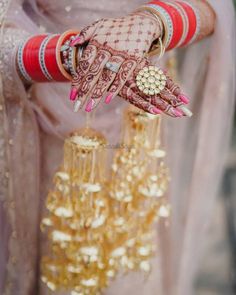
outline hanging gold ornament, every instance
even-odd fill
[[[64,163],[54,177],[54,189],[49,193],[46,205],[49,212],[48,216],[42,220],[42,227],[46,228],[50,243],[50,254],[42,259],[42,279],[53,292],[58,289],[73,290],[74,294],[97,294],[99,290],[107,285],[107,272],[111,270],[107,261],[106,246],[104,240],[105,224],[109,214],[108,200],[104,186],[106,164],[106,140],[102,135],[92,129],[86,128],[75,133],[67,139],[64,146]]]
[[[120,260],[120,266],[125,270],[142,270],[148,273],[151,269],[149,260],[155,249],[153,242],[153,224],[159,217],[159,210],[164,203],[164,193],[166,192],[168,183],[168,171],[164,163],[165,152],[161,149],[160,136],[160,129],[161,119],[159,117],[142,112],[135,108],[129,108],[124,114],[123,134],[121,140],[123,148],[117,151],[112,167],[112,175],[109,184],[110,206],[111,220],[108,224],[115,229],[112,232],[112,241],[120,247],[119,241],[123,243],[123,254]]]
[[[87,128],[77,131],[65,140],[63,164],[54,177],[54,188],[48,195],[46,206],[49,214],[42,221],[42,229],[47,231],[50,252],[42,260],[42,279],[52,291],[59,290],[70,290],[72,295],[98,295],[104,289],[117,274],[131,270],[141,270],[149,274],[151,268],[150,260],[155,250],[153,240],[155,233],[154,223],[161,217],[169,217],[169,208],[164,197],[168,183],[168,171],[164,163],[165,151],[161,149],[160,134],[160,117],[141,112],[134,108],[129,108],[124,115],[121,143],[121,147],[114,156],[110,178],[106,177],[106,141],[103,135],[94,130]]]

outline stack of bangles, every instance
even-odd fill
[[[161,38],[162,44],[166,51],[175,48],[182,47],[189,44],[193,43],[198,37],[200,29],[200,18],[198,9],[190,3],[186,1],[175,1],[171,0],[167,1],[159,1],[155,0],[157,1],[152,1],[138,8],[135,12],[143,12],[143,11],[151,13],[159,21],[161,20],[163,27],[163,32]],[[159,46],[152,46],[149,55],[156,55],[160,53],[160,49]]]
[[[78,31],[70,30],[60,35],[44,34],[31,37],[19,46],[16,57],[17,61],[18,71],[25,81],[29,83],[36,82],[41,82],[58,81],[64,82],[72,79],[72,75],[76,73],[76,64],[79,57],[80,51],[75,47],[70,46],[70,42],[80,33]]]
[[[17,64],[20,75],[28,83],[36,82],[59,81],[65,81],[72,80],[72,76],[76,73],[76,67],[78,60],[82,53],[82,50],[74,46],[70,46],[71,41],[80,33],[75,30],[70,30],[60,35],[53,35],[45,34],[31,37],[19,46],[17,53]],[[169,50],[175,48],[184,46],[195,41],[199,35],[200,25],[200,19],[198,9],[186,1],[171,0],[167,1],[160,1],[154,0],[138,8],[134,13],[147,12],[152,14],[163,27],[162,34],[160,38],[164,49]],[[149,52],[149,56],[160,54],[160,45],[155,41],[152,46]]]

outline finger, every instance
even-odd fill
[[[169,91],[170,93],[176,97],[176,101],[178,104],[178,101],[185,103],[183,104],[188,104],[190,100],[189,99],[187,96],[182,93],[180,87],[168,76],[167,75],[166,87]],[[174,101],[173,103],[175,103]]]
[[[81,103],[79,108],[82,108],[89,94],[90,94],[98,80],[102,72],[105,65],[109,59],[111,55],[110,52],[107,51],[103,49],[100,49],[97,54],[97,55],[84,78],[83,79],[80,86],[78,90],[78,99]],[[91,101],[89,105],[87,105],[85,110],[89,112],[92,110],[93,106],[93,102]]]
[[[168,88],[166,88],[160,92],[160,97],[165,100],[171,105],[175,107],[177,107],[183,104],[183,102],[177,97],[179,96],[175,96]]]
[[[103,70],[101,75],[93,91],[90,99],[87,104],[86,109],[90,104],[92,106],[91,109],[92,110],[97,107],[105,93],[107,92],[107,90],[110,86],[114,80],[117,74],[117,73],[105,67]],[[113,56],[108,60],[107,64],[109,63],[114,65],[119,69],[121,65],[124,60],[124,58],[120,56]]]
[[[159,108],[167,115],[173,117],[183,117],[184,114],[182,110],[178,108],[173,106],[159,96],[157,94],[156,96],[145,98],[149,101],[155,106],[158,108]]]
[[[189,98],[181,92],[181,90],[179,86],[173,82],[171,78],[167,76],[167,81],[165,89],[160,93],[161,98],[165,100],[171,104],[173,106],[177,108],[178,106],[178,111],[182,112],[184,116],[190,117],[193,115],[191,111],[186,107],[182,104],[188,104],[189,102]]]
[[[105,100],[105,103],[110,103],[113,98],[118,94],[125,84],[127,80],[133,73],[137,65],[137,61],[133,59],[128,59],[130,60],[125,60],[121,66],[119,71],[116,76],[114,81],[108,91],[109,92]]]
[[[182,105],[178,107],[183,113],[184,115],[188,117],[192,117],[193,113],[186,107],[183,105]]]
[[[154,115],[161,114],[162,112],[161,110],[157,108],[149,102],[147,101],[137,94],[130,88],[126,86],[122,86],[124,87],[120,90],[119,94],[122,98],[126,100],[133,105],[144,111]]]
[[[99,20],[81,30],[80,34],[73,39],[70,44],[72,46],[81,45],[86,42],[90,40],[95,33],[99,25],[100,26],[103,22],[103,20]]]
[[[148,96],[141,92],[138,88],[136,84],[135,78],[133,76],[133,79],[129,79],[126,84],[126,86],[132,89],[134,93],[138,95],[150,103],[154,106],[162,111],[169,116],[174,117],[182,117],[183,115],[183,111],[180,109],[174,107],[166,101],[159,96],[158,95],[152,96]]]
[[[97,49],[95,45],[91,44],[89,44],[84,51],[80,60],[79,61],[77,68],[77,75],[73,76],[72,81],[72,85],[70,95],[70,100],[74,101],[76,99],[80,85],[85,75],[88,73],[89,69],[95,58],[97,53]]]
[[[140,63],[138,63],[132,75],[130,75],[125,83],[125,87],[126,86],[129,88],[137,88],[136,83],[136,82],[135,78],[140,70],[144,68],[144,67],[149,65],[149,61],[145,58],[143,58]]]

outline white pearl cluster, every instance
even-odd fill
[[[167,78],[163,71],[157,67],[153,66],[147,66],[149,67],[145,67],[141,70],[139,72],[136,78],[136,83],[140,91],[141,91],[145,94],[150,96],[158,94],[165,88]]]

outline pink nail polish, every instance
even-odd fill
[[[74,101],[76,99],[77,93],[77,89],[76,88],[72,88],[70,94],[70,100]]]
[[[161,110],[155,107],[153,108],[152,109],[152,113],[155,114],[160,114],[163,112]]]
[[[92,110],[93,105],[93,101],[91,98],[90,100],[87,104],[85,110],[87,112],[91,112]]]
[[[176,109],[173,111],[176,117],[182,117],[183,116],[183,112],[180,110]]]
[[[81,39],[81,37],[76,37],[75,39],[70,42],[70,46],[74,46],[80,43]]]
[[[183,103],[188,104],[190,100],[189,99],[186,95],[181,94],[181,95],[178,96],[178,97]]]
[[[113,98],[113,94],[110,93],[110,95],[109,93],[105,99],[105,103],[108,104],[110,103]]]

